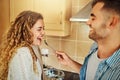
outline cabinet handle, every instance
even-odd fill
[[[60,24],[62,24],[62,10],[60,13]]]

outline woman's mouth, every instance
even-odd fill
[[[40,37],[42,38],[36,38],[40,41],[44,38]]]

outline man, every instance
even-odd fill
[[[87,57],[86,57],[83,65],[78,63],[73,60],[63,52],[57,51],[56,52],[58,59],[62,64],[69,66],[75,70],[76,72],[80,73],[80,80],[120,80],[120,0],[94,0],[92,6],[91,16],[88,22],[87,23],[90,27],[89,38],[95,41],[95,43],[93,44]]]

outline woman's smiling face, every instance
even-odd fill
[[[44,29],[44,21],[41,19],[37,20],[37,21],[31,29],[31,31],[33,34],[33,45],[40,45],[44,35],[45,34]]]

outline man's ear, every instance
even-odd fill
[[[109,25],[109,29],[110,27],[111,29],[115,27],[118,23],[119,21],[117,20],[119,20],[118,16],[114,16],[116,15],[112,16],[111,17],[108,24]]]

